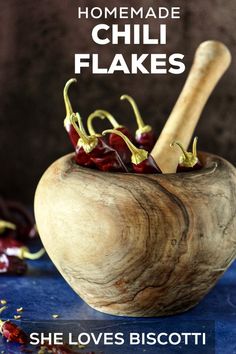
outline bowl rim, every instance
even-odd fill
[[[223,158],[217,155],[210,153],[202,151],[198,151],[198,155],[200,160],[203,165],[202,169],[192,171],[184,172],[169,173],[153,174],[144,174],[140,173],[140,174],[130,172],[126,173],[120,172],[106,172],[78,165],[74,160],[74,152],[64,155],[54,162],[65,160],[63,162],[69,166],[65,169],[67,172],[71,171],[75,172],[79,172],[81,170],[91,171],[95,175],[112,176],[127,176],[140,177],[142,176],[157,177],[157,176],[161,178],[177,176],[182,178],[191,176],[196,175],[200,175],[211,174],[218,170],[222,164],[228,164],[234,166],[229,162]]]

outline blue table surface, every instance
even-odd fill
[[[2,314],[2,319],[13,319],[16,309],[20,307],[24,308],[21,321],[17,321],[22,328],[32,325],[38,321],[54,321],[109,320],[118,320],[138,324],[142,324],[148,328],[154,319],[135,319],[106,315],[94,310],[81,300],[60,275],[46,254],[42,259],[28,262],[29,268],[27,275],[19,277],[1,275],[0,286],[0,299],[6,299],[8,307]],[[159,318],[158,321],[162,323],[183,323],[187,321],[202,321],[209,320],[214,321],[215,326],[216,354],[231,354],[236,353],[236,261],[227,271],[208,295],[194,308],[182,314],[164,318]],[[0,352],[9,353],[20,353],[22,349],[18,346],[11,343],[7,343],[4,339],[0,339]],[[185,352],[174,349],[171,351],[160,351],[167,353]],[[52,320],[52,314],[59,314],[59,319]],[[129,352],[127,348],[123,353],[139,352],[136,348]],[[149,353],[148,349],[144,349],[141,352]],[[150,349],[150,353],[154,353],[158,352]],[[110,351],[105,351],[106,354],[110,354]],[[82,350],[81,353],[87,353]]]

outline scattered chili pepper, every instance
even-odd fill
[[[149,152],[151,152],[156,140],[155,135],[151,126],[145,124],[142,118],[139,110],[136,103],[132,97],[128,95],[122,95],[120,99],[123,100],[128,100],[132,107],[135,115],[138,126],[138,128],[136,131],[135,135],[135,139],[137,143],[139,148],[147,150]]]
[[[28,341],[27,335],[26,334],[22,329],[12,322],[8,320],[6,321],[4,321],[0,320],[0,331],[5,338],[9,341],[14,342],[21,344],[26,344]],[[0,313],[4,311],[6,308],[6,306],[0,309]]]
[[[21,259],[15,256],[9,256],[4,253],[0,253],[0,274],[23,275],[27,270],[27,264]]]
[[[22,240],[26,241],[29,239],[34,238],[37,234],[37,229],[32,214],[22,203],[14,201],[6,200],[5,203],[5,214],[7,214],[6,220],[11,222],[15,224],[16,228],[17,229],[12,232],[14,233],[16,238]]]
[[[97,110],[94,112],[88,117],[87,124],[90,135],[96,135],[96,133],[93,127],[92,122],[95,117],[98,117],[102,119],[107,118],[115,130],[121,131],[124,135],[125,135],[131,140],[133,139],[132,138],[131,134],[128,129],[124,126],[120,125],[114,117],[108,111],[102,110]],[[111,133],[109,136],[109,140],[108,142],[109,146],[116,150],[124,163],[127,164],[129,163],[131,157],[131,153],[129,149],[123,139],[119,136],[115,134]]]
[[[80,165],[85,166],[92,163],[96,166],[99,170],[108,172],[128,172],[120,157],[117,152],[106,144],[101,137],[94,135],[88,136],[85,132],[84,128],[81,130],[75,122],[80,121],[80,126],[82,126],[82,123],[78,115],[71,115],[71,121],[75,129],[80,137],[77,144],[75,161]]]
[[[16,228],[16,226],[12,223],[4,220],[0,220],[0,234],[4,233],[6,229],[8,229],[15,230]]]
[[[0,330],[3,336],[9,341],[18,343],[22,344],[26,344],[28,341],[27,336],[23,330],[15,324],[12,322],[8,320],[9,321],[1,321],[0,319]]]
[[[63,93],[65,106],[66,110],[66,116],[64,120],[64,126],[69,136],[71,142],[74,148],[76,148],[79,137],[78,133],[76,131],[71,123],[70,118],[70,116],[74,113],[72,108],[71,103],[68,96],[68,90],[71,84],[76,82],[78,81],[75,78],[68,80],[67,83],[66,82]]]
[[[181,157],[180,155],[179,163],[177,168],[177,172],[188,172],[192,171],[199,170],[203,167],[201,162],[200,161],[197,156],[197,137],[195,137],[193,141],[192,148],[192,152],[187,152],[184,148],[181,143],[177,142],[175,142],[170,146],[176,145],[181,149],[182,153]]]
[[[41,257],[45,252],[43,248],[39,250],[39,251],[35,253],[31,253],[27,247],[20,241],[11,237],[7,236],[9,237],[0,238],[0,252],[4,253],[9,256],[16,256],[22,259],[29,258],[27,259],[35,260]]]
[[[147,174],[156,173],[162,173],[160,169],[156,163],[151,155],[146,150],[138,148],[123,134],[119,131],[114,130],[106,130],[102,133],[104,134],[109,133],[113,133],[119,135],[126,143],[131,152],[131,159],[133,171],[136,173],[143,173]]]

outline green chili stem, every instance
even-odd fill
[[[76,82],[78,81],[74,78],[71,79],[66,82],[63,92],[64,101],[66,110],[66,117],[64,123],[66,124],[70,118],[70,117],[73,113],[72,105],[71,104],[68,94],[69,86],[70,88],[71,84]]]
[[[38,251],[34,253],[31,253],[27,247],[22,247],[20,251],[19,258],[24,259],[26,258],[32,260],[36,260],[42,257],[45,253],[45,249],[43,248]]]
[[[89,130],[90,135],[95,135],[96,133],[93,126],[93,121],[95,117],[97,117],[101,119],[108,119],[111,124],[113,127],[114,128],[118,128],[122,126],[120,125],[112,114],[105,110],[97,109],[99,110],[97,110],[89,115],[87,122],[88,132]]]
[[[80,122],[80,116],[75,114],[72,114],[70,117],[70,121],[74,128],[78,134],[80,138],[81,139],[82,139],[85,144],[89,144],[89,140],[87,134],[79,128],[77,124],[76,123],[76,122]]]
[[[86,136],[87,134],[84,127],[82,120],[82,119],[79,113],[77,111],[76,115],[79,126],[79,127],[83,134],[84,133]]]
[[[93,125],[93,121],[95,117],[100,117],[98,118],[103,119],[106,117],[102,116],[98,116],[98,113],[97,115],[96,111],[92,113],[88,116],[87,123],[87,127],[90,135],[96,135],[96,131],[94,129]]]
[[[178,145],[182,152],[186,160],[189,160],[188,152],[184,149],[183,145],[179,142],[175,142],[171,145]]]
[[[139,129],[141,129],[145,127],[145,124],[142,118],[139,110],[136,103],[132,97],[128,95],[125,94],[120,97],[121,100],[128,100],[128,101],[131,105],[133,109],[136,118],[137,124]]]
[[[10,229],[15,230],[16,228],[15,224],[12,223],[4,220],[0,220],[0,233],[4,232],[6,228]]]
[[[82,126],[82,122],[81,118],[78,113],[76,114],[72,114],[70,117],[70,121],[74,128],[78,134],[80,138],[78,141],[77,145],[80,146],[82,146],[84,150],[86,153],[90,153],[97,145],[98,144],[98,140],[96,136],[94,135],[90,136],[89,137],[85,131],[84,127]],[[76,123],[78,121],[81,127],[83,129],[81,130]]]
[[[108,133],[112,133],[117,135],[121,137],[125,142],[132,154],[131,159],[132,163],[136,164],[136,165],[141,163],[142,162],[147,159],[148,155],[148,153],[146,150],[137,148],[129,139],[129,138],[119,131],[114,129],[110,129],[112,130],[104,130],[102,134],[104,135]]]
[[[192,153],[195,159],[196,157],[197,159],[197,145],[198,137],[195,137],[193,141],[192,149]]]
[[[172,143],[171,146],[177,145],[181,150],[182,152],[182,156],[180,156],[179,163],[184,166],[187,167],[192,167],[198,162],[197,151],[197,142],[198,138],[196,136],[193,141],[192,148],[192,152],[188,152],[186,151],[181,143],[177,142]]]

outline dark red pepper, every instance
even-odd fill
[[[2,334],[7,340],[8,341],[17,343],[22,344],[26,344],[28,341],[27,335],[26,334],[22,329],[12,322],[8,320],[9,321],[4,321],[0,320],[0,331]]]
[[[126,143],[131,152],[131,159],[133,171],[136,173],[151,174],[153,174],[162,173],[160,169],[151,155],[146,150],[138,148],[123,134],[119,131],[115,130],[105,130],[102,134],[111,133],[116,134],[120,136]]]
[[[171,146],[176,145],[181,149],[182,153],[181,157],[180,155],[179,163],[177,168],[177,172],[189,172],[199,170],[203,168],[202,164],[198,158],[197,153],[197,137],[195,137],[193,141],[192,148],[192,152],[187,152],[184,148],[181,143],[177,142],[174,142]]]
[[[114,117],[108,111],[102,110],[97,110],[94,112],[88,117],[87,124],[90,135],[96,135],[96,133],[93,127],[92,122],[95,117],[100,117],[98,118],[104,119],[104,118],[108,119],[111,124],[113,128],[121,132],[131,140],[133,140],[131,134],[128,129],[124,126],[120,125]],[[131,157],[131,153],[129,149],[123,139],[119,136],[115,134],[111,133],[109,136],[108,145],[118,152],[119,155],[124,163],[127,164],[129,163]]]
[[[137,143],[139,148],[147,150],[150,153],[152,149],[155,144],[156,140],[156,138],[152,128],[150,125],[146,125],[143,120],[140,113],[136,103],[133,98],[128,95],[122,95],[120,100],[128,100],[132,107],[135,115],[138,126],[138,128],[136,131],[135,135],[135,139]]]
[[[81,117],[77,114],[72,114],[70,117],[70,121],[73,128],[75,130],[78,137],[77,142],[75,148],[75,160],[77,164],[81,166],[94,168],[95,166],[94,162],[91,160],[91,156],[87,153],[95,146],[96,142],[92,138],[88,137],[84,129],[80,129],[82,126],[82,122]],[[77,124],[78,122],[79,126]]]
[[[9,256],[16,256],[22,259],[28,258],[27,259],[35,260],[41,257],[45,252],[43,248],[38,251],[39,252],[34,253],[30,253],[29,249],[21,242],[18,240],[12,237],[6,236],[8,237],[0,238],[0,253],[4,253]]]
[[[10,221],[11,222],[16,226],[16,230],[10,233],[15,234],[16,238],[21,240],[26,241],[29,239],[34,238],[37,234],[37,230],[32,213],[21,203],[16,201],[6,200],[5,203],[6,211],[5,209],[6,216],[6,220]]]
[[[64,98],[65,105],[66,111],[66,116],[64,120],[64,126],[69,136],[71,143],[75,149],[79,138],[78,134],[71,123],[70,118],[70,117],[73,113],[73,111],[68,95],[68,90],[71,84],[76,82],[78,81],[74,78],[69,80],[68,80],[64,88],[63,94]]]
[[[95,165],[97,169],[106,172],[127,172],[127,168],[126,168],[117,152],[106,144],[101,137],[94,135],[88,136],[83,128],[82,123],[78,116],[72,114],[71,121],[75,129],[80,137],[77,144],[76,151],[75,161],[80,165],[85,166],[83,163],[87,157],[86,161],[87,165],[91,163]],[[79,122],[80,129],[76,123]]]
[[[0,253],[0,274],[23,275],[27,270],[27,264],[21,259],[15,256],[9,256],[4,253]]]

